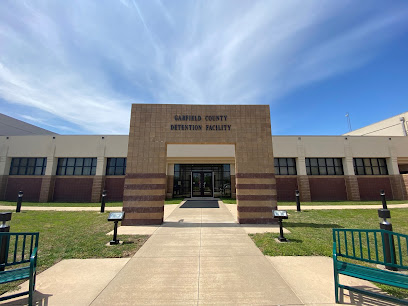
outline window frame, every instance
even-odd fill
[[[274,165],[275,175],[297,175],[296,158],[294,158],[288,157],[290,158],[282,157],[278,157],[274,158]],[[281,174],[281,169],[286,169],[286,174]],[[293,166],[289,166],[288,160],[290,160],[293,162]],[[291,171],[288,169],[290,169],[294,170],[294,174],[289,172]],[[285,165],[283,165],[283,161],[285,161]],[[281,164],[282,162],[282,166]]]
[[[105,175],[110,176],[125,175],[126,173],[127,158],[125,157],[109,157],[107,159]],[[123,159],[123,166],[118,166],[117,163],[119,159]],[[119,168],[123,168],[123,169],[122,173],[117,173],[117,169]],[[109,173],[111,172],[111,169],[113,169],[113,174]],[[113,162],[113,166],[112,164]]]
[[[12,157],[9,171],[9,175],[25,175],[40,176],[45,175],[45,173],[47,162],[47,158],[45,157]],[[41,170],[39,175],[37,172],[37,168]],[[42,161],[39,166],[38,164],[38,160],[39,161],[42,160]],[[15,174],[13,169],[17,169],[16,173]],[[22,161],[25,161],[23,166]],[[32,171],[32,173],[28,173]]]
[[[305,158],[306,170],[307,175],[328,175],[332,176],[336,175],[344,175],[344,170],[342,158],[336,157],[309,157]],[[334,174],[331,170],[330,172],[329,169],[334,171]],[[341,172],[337,170],[341,169]],[[329,160],[330,166],[328,163]]]
[[[94,176],[96,173],[97,161],[97,157],[59,157],[57,163],[57,167],[56,176]],[[90,159],[90,165],[88,164]]]
[[[386,158],[374,158],[362,157],[364,158],[358,157],[360,158],[353,158],[353,162],[354,174],[357,175],[389,175],[388,169],[387,162]],[[379,171],[375,171],[375,169],[377,170]]]

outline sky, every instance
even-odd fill
[[[408,0],[321,1],[313,0],[258,1],[132,0],[79,0],[75,1],[1,0],[0,5],[0,112],[13,117],[61,134],[128,134],[131,103],[205,104],[270,104],[272,131],[273,135],[338,135],[348,132],[346,113],[350,114],[352,130],[408,111]]]

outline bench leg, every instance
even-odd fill
[[[28,302],[28,306],[32,306],[33,304],[33,295],[35,288],[35,283],[36,273],[33,273],[35,274],[31,276],[29,280],[29,291]]]
[[[338,303],[339,303],[339,275],[338,275],[336,262],[334,260],[334,278],[335,294],[335,302]]]

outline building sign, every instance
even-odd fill
[[[169,129],[176,131],[184,130],[199,131],[205,130],[206,131],[231,131],[231,125],[227,124],[228,116],[226,115],[208,115],[204,116],[196,115],[175,115],[174,118],[177,124],[171,124]]]

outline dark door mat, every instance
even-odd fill
[[[219,208],[219,206],[218,201],[187,201],[179,208]]]

